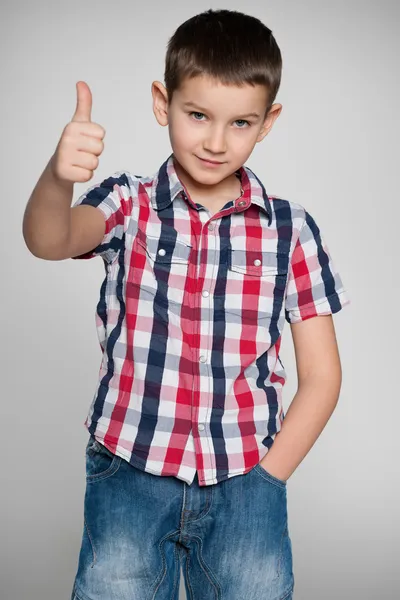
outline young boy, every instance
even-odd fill
[[[74,182],[91,180],[103,147],[104,129],[91,121],[92,96],[86,83],[79,83],[77,109],[29,200],[24,219],[24,237],[33,255],[49,260],[103,258],[106,273],[96,311],[98,334],[103,355],[97,388],[85,424],[91,436],[86,448],[86,486],[83,536],[72,600],[177,600],[182,563],[187,597],[196,600],[290,599],[293,593],[292,549],[288,526],[286,482],[317,439],[337,404],[341,383],[341,369],[332,316],[349,301],[316,222],[302,205],[268,194],[259,178],[244,164],[271,129],[283,106],[274,103],[281,79],[281,53],[270,30],[254,17],[228,10],[208,11],[183,22],[168,43],[164,83],[152,82],[153,110],[159,124],[168,128],[173,152],[152,177],[141,177],[122,170],[90,188],[71,206]],[[291,326],[297,364],[298,390],[286,415],[281,402],[286,375],[279,353],[285,319]]]

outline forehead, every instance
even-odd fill
[[[215,79],[203,75],[190,78],[185,78],[176,92],[177,98],[180,103],[191,102],[210,108],[219,106],[226,111],[227,106],[235,109],[258,110],[266,105],[268,93],[265,86],[261,85],[253,85],[245,83],[241,85],[231,84],[227,85]]]

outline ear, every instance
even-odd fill
[[[158,123],[162,126],[168,125],[168,98],[167,91],[165,87],[162,83],[158,81],[153,81],[151,89],[153,100],[153,111]]]
[[[282,110],[282,104],[273,104],[265,119],[259,134],[257,138],[256,142],[261,142],[264,138],[269,132],[272,128],[273,125],[280,114]]]

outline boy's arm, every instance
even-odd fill
[[[95,207],[88,205],[81,205],[70,208],[70,225],[69,236],[66,249],[67,251],[65,258],[74,258],[88,253],[95,248],[97,248],[104,238],[106,227],[106,223],[104,215]]]
[[[104,215],[89,204],[70,208],[73,194],[73,185],[62,184],[54,178],[49,163],[42,174],[32,193],[25,210],[23,221],[23,236],[28,249],[37,257],[48,260],[62,260],[85,253],[98,245],[103,238],[105,230],[105,222]]]
[[[276,436],[273,444],[267,454],[260,462],[268,472],[280,479],[287,480],[296,469],[315,443],[328,421],[338,401],[342,378],[341,366],[332,315],[327,315],[307,319],[290,325],[294,344],[298,382],[298,388],[282,423],[281,430]]]
[[[49,260],[61,260],[87,254],[93,249],[105,255],[106,249],[97,247],[105,236],[106,229],[110,227],[110,223],[106,221],[112,208],[106,196],[111,192],[106,185],[92,186],[89,191],[90,200],[86,201],[87,193],[78,198],[78,203],[84,202],[87,206],[71,207],[74,183],[89,181],[98,165],[100,156],[104,148],[103,140],[105,133],[104,128],[91,121],[92,95],[89,86],[84,82],[78,82],[76,86],[77,90],[77,103],[75,112],[70,123],[64,128],[56,149],[39,179],[26,206],[23,219],[23,236],[28,249],[37,257]],[[100,188],[100,197],[96,198],[95,188]]]
[[[271,447],[266,456],[260,461],[267,471],[279,478],[286,480],[293,472],[309,451],[324,428],[338,401],[341,386],[342,374],[332,315],[351,303],[321,232],[313,217],[305,210],[303,225],[300,229],[291,258],[285,297],[285,318],[290,324],[295,352],[298,381],[298,389]]]

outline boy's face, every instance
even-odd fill
[[[282,108],[280,104],[274,104],[266,118],[264,117],[268,99],[266,87],[246,85],[242,87],[224,85],[208,77],[200,76],[184,80],[180,89],[174,92],[171,104],[168,105],[166,88],[159,82],[153,82],[152,88],[154,113],[160,125],[168,125],[170,140],[174,156],[178,164],[177,173],[191,192],[206,195],[212,192],[226,190],[233,182],[232,174],[246,162],[256,143],[261,141],[271,129]],[[221,164],[212,166],[200,159],[209,159]]]

